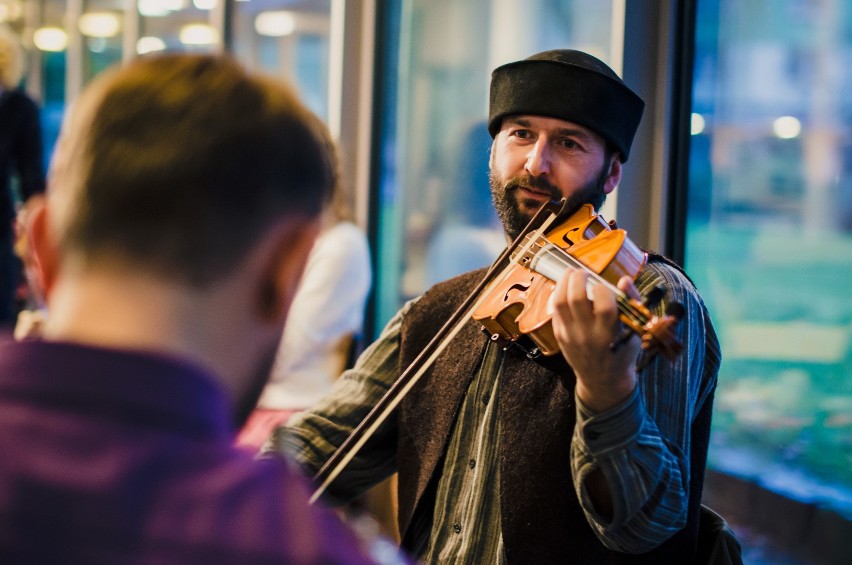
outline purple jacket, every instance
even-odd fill
[[[383,540],[357,538],[328,510],[307,506],[309,486],[281,460],[255,460],[251,454],[234,448],[230,401],[224,392],[200,366],[157,354],[102,349],[66,343],[34,342],[0,343],[0,563],[231,563],[356,564],[373,562],[365,556]]]

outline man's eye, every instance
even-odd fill
[[[572,139],[564,139],[560,141],[560,145],[565,148],[568,149],[572,149],[580,147],[578,143]]]
[[[526,139],[530,137],[530,132],[527,130],[519,129],[521,130],[516,130],[511,134],[515,137],[521,138],[522,139]]]

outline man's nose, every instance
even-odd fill
[[[544,138],[540,137],[530,149],[525,167],[528,173],[533,176],[537,176],[550,173],[551,163],[551,152],[548,144]]]

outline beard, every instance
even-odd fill
[[[518,189],[522,187],[528,187],[544,191],[550,194],[552,200],[560,200],[563,196],[560,190],[548,182],[545,178],[528,175],[518,178],[514,178],[504,183],[492,169],[489,173],[489,179],[493,204],[508,236],[513,241],[521,234],[535,213],[527,213],[522,210]],[[584,185],[567,197],[567,210],[576,211],[581,205],[588,203],[592,205],[596,211],[603,205],[606,195],[604,188],[608,172],[607,167],[603,167],[597,177]],[[532,199],[526,199],[523,203],[527,209],[540,207],[539,203]]]

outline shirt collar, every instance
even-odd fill
[[[46,404],[87,413],[100,413],[125,419],[130,418],[142,425],[167,426],[177,433],[199,436],[218,436],[228,438],[233,434],[232,405],[224,389],[209,372],[194,363],[175,357],[151,352],[110,349],[65,342],[40,341],[10,342],[0,342],[0,395],[10,394]]]

